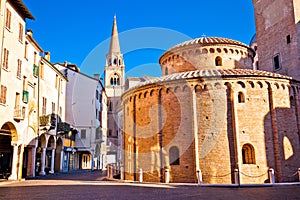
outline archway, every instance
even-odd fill
[[[98,171],[101,167],[101,159],[100,150],[100,146],[98,143],[95,148],[94,163],[95,161],[96,169],[98,169]]]
[[[27,127],[26,132],[25,130],[23,139],[24,145],[23,161],[22,172],[22,177],[33,177],[35,176],[36,158],[36,150],[38,143],[37,137],[33,127]]]
[[[45,163],[45,157],[44,153],[46,149],[47,139],[46,141],[46,136],[47,135],[43,134],[39,136],[38,142],[38,146],[36,150],[36,167],[35,169],[36,175],[45,175],[44,169]]]
[[[17,178],[16,175],[17,157],[18,157],[17,152],[18,152],[17,145],[18,137],[17,132],[15,127],[11,122],[7,122],[1,127],[0,132],[0,178],[4,178],[4,179],[8,178],[10,174],[15,174],[15,179]],[[16,146],[15,153],[13,146]],[[16,156],[16,158],[13,158],[13,156]],[[15,161],[15,163],[12,162]],[[15,168],[15,169],[12,168],[16,167]],[[14,172],[11,171],[14,170]]]
[[[56,146],[55,139],[53,135],[51,135],[48,139],[46,151],[45,169],[45,172],[48,173],[54,173],[54,169],[55,153],[55,148]]]
[[[63,150],[63,143],[61,138],[58,138],[56,144],[55,162],[55,171],[59,172],[62,171],[62,166]]]

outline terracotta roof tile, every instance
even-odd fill
[[[208,69],[206,70],[200,70],[184,72],[172,74],[166,76],[154,78],[150,80],[141,83],[134,87],[129,89],[128,91],[150,84],[159,84],[165,82],[171,81],[188,79],[197,78],[209,78],[213,77],[218,78],[242,77],[249,77],[247,76],[256,77],[258,76],[261,77],[278,78],[283,79],[287,79],[292,80],[292,78],[291,77],[278,74],[270,72],[258,70],[244,69],[227,69],[223,70],[219,69],[220,70],[214,69]]]

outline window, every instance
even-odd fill
[[[52,113],[55,114],[56,112],[55,111],[55,107],[56,107],[54,102],[52,102]]]
[[[15,109],[19,109],[20,107],[20,93],[16,93],[15,105]]]
[[[291,39],[290,35],[287,35],[286,38],[287,44],[290,44],[291,43]]]
[[[245,144],[244,146],[243,144],[242,151],[243,164],[254,164],[256,163],[255,158],[255,154],[254,147],[250,144]]]
[[[218,66],[222,66],[222,58],[219,56],[215,58],[215,65]]]
[[[108,102],[109,106],[109,111],[112,111],[112,102],[110,101]]]
[[[27,78],[28,77],[24,76],[23,81],[23,91],[28,91],[28,87]]]
[[[37,96],[37,90],[36,92],[37,88],[37,84],[35,83],[34,82],[33,91],[33,95],[35,99]]]
[[[27,55],[28,47],[28,42],[25,42],[25,47],[24,54],[24,58],[27,59]]]
[[[40,79],[41,77],[43,80],[44,76],[44,63],[42,63],[41,62],[39,71],[40,75]]]
[[[18,60],[17,63],[18,61],[17,70],[17,77],[20,78],[21,78],[21,72],[22,62],[19,58]]]
[[[59,110],[59,116],[62,117],[62,107],[60,105]]]
[[[100,131],[101,132],[100,128],[97,128],[96,131],[95,139],[97,140],[100,139],[100,133],[101,135]]]
[[[3,85],[1,85],[1,88],[0,101],[1,104],[6,104],[6,99],[7,87]]]
[[[165,75],[168,75],[168,68],[166,67],[165,71]]]
[[[7,10],[6,8],[6,28],[10,29],[11,27],[11,13],[8,8]]]
[[[47,100],[44,96],[42,99],[42,115],[46,115],[46,112]]]
[[[58,88],[59,82],[59,78],[57,74],[56,73],[55,84],[55,88]]]
[[[169,151],[169,159],[170,165],[180,165],[179,152],[179,151],[178,147],[174,146],[172,146]]]
[[[81,139],[86,139],[86,129],[82,129],[81,132],[81,136],[80,134]]]
[[[239,92],[238,95],[238,103],[245,103],[245,95],[241,92]]]
[[[99,110],[99,114],[98,117],[99,115],[100,126],[102,126],[102,114],[101,110]]]
[[[99,93],[97,89],[96,91],[96,98],[98,101],[99,97]]]
[[[112,136],[112,130],[109,130],[108,135],[108,136]]]
[[[37,62],[37,52],[34,52],[34,64],[38,63]]]
[[[119,77],[117,73],[113,73],[115,74],[111,77],[110,81],[110,85],[115,86],[120,85],[120,81]]]
[[[24,29],[22,24],[20,22],[19,24],[19,41],[22,42],[23,42],[23,31]]]
[[[9,52],[5,47],[4,50],[4,55],[3,64],[3,68],[7,70],[8,68],[9,53]]]
[[[273,62],[274,70],[279,70],[281,68],[280,64],[280,60],[279,55],[277,55],[273,57]]]

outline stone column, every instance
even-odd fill
[[[45,166],[46,152],[46,147],[42,147],[41,163],[41,170],[39,174],[40,175],[45,175],[46,174],[45,171]]]
[[[13,144],[13,156],[12,167],[11,174],[8,179],[11,180],[17,180],[17,172],[18,156],[18,148],[17,144]]]
[[[55,155],[55,148],[52,149],[51,163],[51,168],[49,172],[49,173],[53,174],[54,173],[54,169]]]

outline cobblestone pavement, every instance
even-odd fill
[[[261,186],[234,187],[226,186],[198,186],[190,184],[165,184],[143,183],[132,183],[116,181],[107,181],[101,172],[80,171],[71,173],[49,175],[24,181],[8,181],[0,182],[0,199],[53,199],[57,200],[64,199],[82,199],[86,200],[93,199],[108,199],[112,200],[117,199],[170,199],[232,199],[236,200],[243,199],[253,199],[257,200],[264,199],[288,199],[300,199],[300,185],[281,185],[261,187]]]

